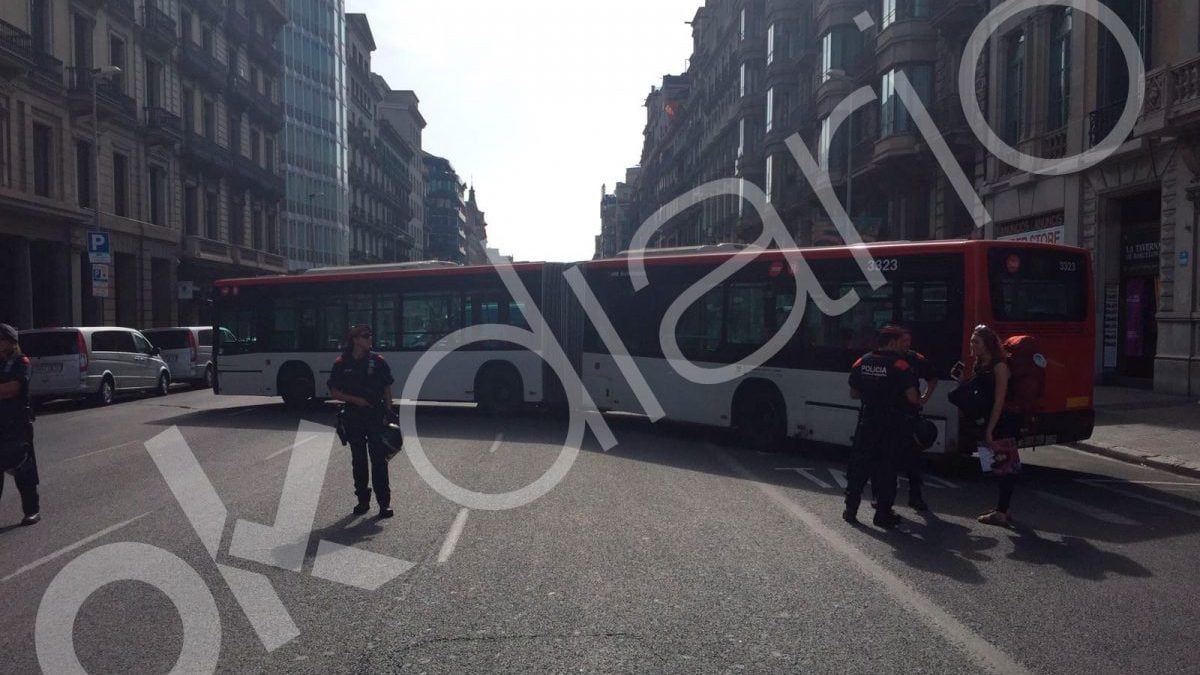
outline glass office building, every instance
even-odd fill
[[[346,128],[344,0],[294,0],[288,3],[289,22],[283,28],[284,90],[286,105],[283,160],[286,178],[285,251],[290,269],[304,269],[319,266],[348,264],[349,250],[349,195]]]

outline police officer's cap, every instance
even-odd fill
[[[913,433],[914,441],[924,450],[931,448],[935,443],[938,437],[938,431],[937,427],[931,420],[922,417],[917,420],[914,426]]]
[[[18,331],[11,325],[4,323],[0,323],[0,339],[6,339],[13,342],[18,342]]]

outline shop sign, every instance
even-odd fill
[[[1056,244],[1065,244],[1065,220],[1062,211],[1029,218],[995,224],[995,238],[1002,241],[1029,242]]]

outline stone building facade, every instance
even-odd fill
[[[1162,392],[1195,395],[1200,391],[1200,297],[1197,293],[1197,200],[1200,196],[1200,49],[1194,27],[1200,24],[1200,5],[1162,0],[1105,0],[1133,34],[1147,71],[1144,103],[1132,130],[1111,156],[1086,171],[1055,177],[1023,172],[990,157],[981,172],[979,189],[996,224],[987,230],[987,237],[1051,241],[1084,247],[1093,254],[1097,308],[1097,370],[1106,382],[1151,387]],[[1019,150],[1034,156],[1053,158],[1075,157],[1097,146],[1112,132],[1130,94],[1126,60],[1109,31],[1089,15],[1059,7],[1048,7],[1013,18],[997,28],[987,50],[986,109],[991,125]],[[972,16],[982,17],[982,8],[972,8]]]
[[[206,320],[205,286],[215,277],[285,270],[278,246],[277,215],[282,189],[273,142],[281,117],[276,76],[278,55],[272,43],[285,17],[276,0],[161,0],[135,5],[133,0],[99,2],[35,0],[0,4],[0,258],[0,318],[21,328],[84,324],[162,326]],[[112,263],[96,270],[87,258],[87,231],[98,228],[111,236]],[[94,84],[98,121],[91,114]]]

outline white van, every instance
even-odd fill
[[[141,331],[154,346],[161,350],[161,356],[168,366],[173,380],[177,382],[188,382],[208,388],[212,388],[215,371],[213,362],[214,332],[212,326],[188,327],[154,328]],[[236,342],[231,332],[221,328],[221,340]]]
[[[159,352],[140,332],[129,328],[107,327],[73,327],[19,331],[19,341],[22,352],[30,358],[30,397],[36,401],[64,398],[82,399],[89,398],[99,405],[109,405],[117,394],[139,391],[149,391],[161,396],[169,392],[171,375],[166,363],[158,356]]]

